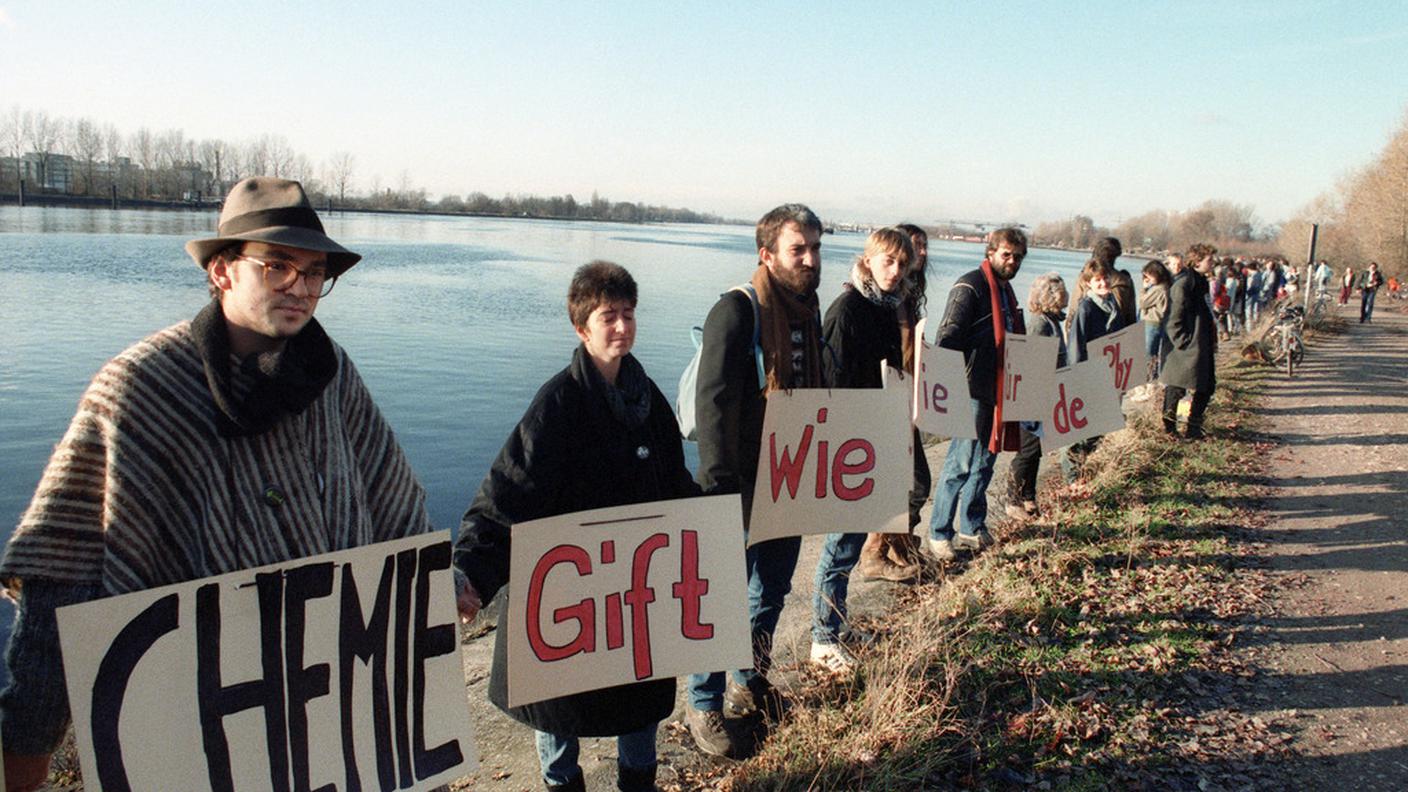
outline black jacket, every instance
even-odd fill
[[[1191,269],[1185,269],[1174,277],[1169,292],[1169,307],[1164,324],[1172,347],[1163,366],[1161,377],[1164,384],[1211,394],[1215,387],[1215,365],[1216,337],[1215,320],[1208,303],[1209,288],[1207,278]]]
[[[880,365],[882,361],[897,369],[903,369],[903,357],[898,320],[894,308],[876,305],[854,288],[845,288],[828,309],[823,324],[823,337],[831,353],[823,353],[823,365],[827,382],[834,388],[879,388],[884,386]]]
[[[545,383],[502,448],[463,519],[455,548],[455,561],[486,603],[509,581],[510,528],[513,524],[583,510],[693,496],[699,493],[686,468],[678,426],[669,403],[655,385],[647,380],[651,401],[648,417],[634,429],[616,418],[600,390],[603,386],[583,348],[579,346],[570,365]],[[510,619],[506,598],[499,617],[489,689],[490,701],[516,719],[541,731],[570,736],[612,736],[639,730],[665,718],[674,707],[674,679],[651,681],[579,693],[509,709],[507,705],[507,639]]]
[[[1122,311],[1112,295],[1110,299],[1115,313],[1114,321],[1107,327],[1109,316],[1088,296],[1082,298],[1076,308],[1071,328],[1070,346],[1073,353],[1073,362],[1082,362],[1088,359],[1087,344],[1104,336],[1127,327]]]
[[[979,268],[966,273],[957,280],[950,291],[943,319],[938,329],[936,342],[938,346],[963,353],[971,398],[989,406],[995,405],[997,375],[997,352],[992,320],[991,292],[982,270]],[[1022,312],[1018,305],[1012,304],[1014,332],[1023,332]]]
[[[751,505],[761,439],[765,399],[759,384],[753,344],[753,308],[749,296],[736,289],[723,294],[710,311],[704,325],[700,360],[696,382],[696,419],[699,460],[697,479],[705,494],[741,494],[745,526],[751,511]]]

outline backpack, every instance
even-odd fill
[[[691,336],[695,349],[694,355],[679,379],[679,389],[675,407],[682,437],[687,440],[697,440],[696,407],[698,369],[702,355],[703,327],[696,326],[691,329]],[[735,287],[729,291],[741,291],[747,295],[753,310],[754,323],[752,338],[759,389],[766,388],[766,373],[763,353],[760,343],[760,314],[757,293],[750,283]]]

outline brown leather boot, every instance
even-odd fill
[[[891,555],[891,534],[879,534],[873,533],[868,535],[861,552],[858,569],[863,578],[872,580],[876,579],[897,582],[905,582],[915,578],[919,571],[917,566],[897,563]]]

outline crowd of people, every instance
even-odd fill
[[[61,606],[430,531],[423,490],[350,359],[312,317],[318,302],[360,258],[326,235],[300,184],[257,176],[235,185],[223,206],[216,237],[185,246],[206,277],[212,299],[193,319],[162,330],[111,360],[94,379],[0,562],[0,580],[21,605],[6,657],[12,682],[0,695],[6,789],[31,790],[40,784],[69,719],[54,612]],[[818,300],[823,224],[807,206],[786,203],[756,223],[757,266],[748,282],[723,293],[705,319],[694,397],[699,469],[689,472],[674,410],[634,355],[638,286],[625,267],[599,260],[578,268],[567,288],[566,314],[578,338],[565,367],[543,385],[502,447],[464,515],[454,550],[456,598],[461,618],[473,619],[510,581],[510,528],[517,523],[589,509],[712,494],[739,494],[746,533],[756,478],[767,394],[797,388],[880,388],[882,365],[913,371],[917,324],[926,311],[927,235],[911,224],[871,232],[835,301],[823,312]],[[938,477],[932,477],[916,429],[908,534],[843,533],[826,536],[815,574],[810,660],[825,672],[844,673],[856,664],[846,605],[851,574],[902,582],[917,578],[920,567],[990,547],[987,492],[998,453],[1013,450],[1011,517],[1036,517],[1041,424],[1003,420],[1004,337],[1028,332],[1058,339],[1055,367],[1085,360],[1095,339],[1142,321],[1152,364],[1164,387],[1163,428],[1177,437],[1179,400],[1192,398],[1183,438],[1198,439],[1215,382],[1213,354],[1218,339],[1251,325],[1273,296],[1296,288],[1297,272],[1280,261],[1220,261],[1206,244],[1143,266],[1141,292],[1117,262],[1123,251],[1115,238],[1101,239],[1074,283],[1074,308],[1058,273],[1036,277],[1023,308],[1011,284],[1027,253],[1027,238],[1017,227],[990,233],[982,262],[953,283],[937,327],[936,344],[962,353],[977,439],[952,439]],[[567,695],[517,707],[508,706],[506,637],[514,621],[505,608],[500,614],[488,694],[494,705],[533,729],[544,782],[550,790],[585,789],[578,757],[581,736],[617,737],[619,789],[654,789],[657,726],[674,708],[676,680],[654,680]],[[769,679],[773,637],[800,558],[800,536],[747,546],[745,558],[753,663],[747,668],[688,677],[686,725],[700,751],[744,756],[755,734],[737,723],[774,723],[789,703]],[[1097,439],[1066,450],[1062,469],[1074,478]],[[1367,322],[1382,276],[1361,278]],[[925,534],[914,535],[931,492],[935,507]]]

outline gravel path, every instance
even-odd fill
[[[1286,585],[1259,643],[1248,650],[1269,684],[1263,714],[1293,718],[1302,726],[1293,745],[1299,756],[1287,769],[1310,789],[1408,790],[1408,635],[1408,316],[1381,307],[1372,324],[1360,325],[1346,308],[1347,332],[1311,340],[1305,364],[1291,380],[1280,375],[1271,379],[1261,411],[1280,445],[1269,462],[1269,550],[1271,564]]]

